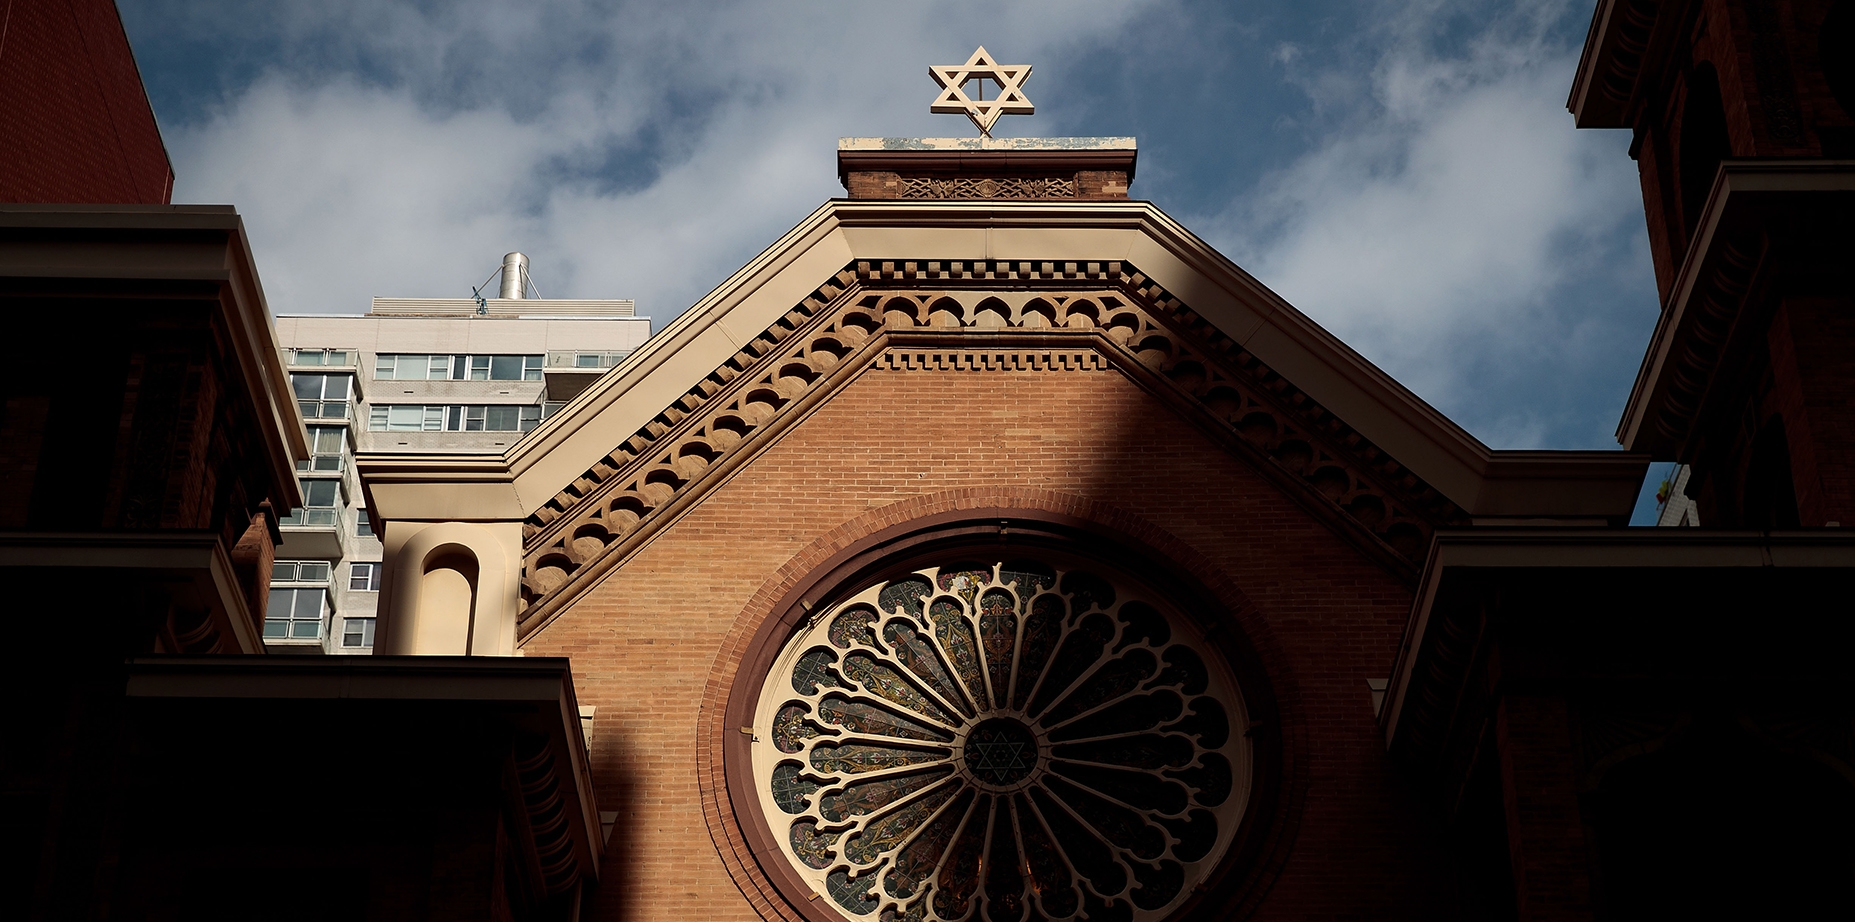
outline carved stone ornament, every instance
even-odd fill
[[[1038,559],[955,561],[873,582],[822,614],[788,640],[762,687],[754,724],[753,779],[770,830],[797,876],[846,916],[883,922],[1068,920],[1144,922],[1166,918],[1213,871],[1232,840],[1247,805],[1251,758],[1247,712],[1227,665],[1196,635],[1194,623],[1142,586],[1088,565],[1066,569]]]
[[[928,177],[903,177],[900,197],[907,199],[1032,199],[1077,198],[1077,182],[1072,178],[1023,178],[1017,177],[981,178],[959,177],[942,178]]]

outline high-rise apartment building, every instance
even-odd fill
[[[649,337],[649,318],[636,316],[632,300],[521,299],[520,283],[504,286],[503,297],[478,299],[376,298],[365,315],[295,314],[276,317],[277,337],[309,435],[311,458],[296,465],[305,504],[284,517],[264,625],[264,643],[272,653],[372,653],[383,549],[370,525],[352,460],[355,451],[490,452],[511,445]]]

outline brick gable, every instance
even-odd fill
[[[1296,852],[1277,886],[1299,889],[1303,907],[1331,899],[1342,912],[1372,886],[1321,896],[1319,881],[1336,872],[1380,881],[1379,895],[1420,916],[1441,858],[1409,840],[1398,796],[1387,797],[1367,685],[1393,656],[1411,598],[1400,580],[1308,512],[1297,500],[1118,369],[949,371],[875,367],[844,387],[569,603],[523,645],[529,655],[571,655],[581,702],[599,706],[599,738],[613,743],[593,753],[602,802],[624,805],[606,864],[619,873],[609,884],[633,907],[687,905],[689,892],[704,895],[704,912],[723,920],[782,915],[771,892],[734,900],[741,862],[705,815],[697,770],[721,761],[698,733],[705,709],[731,681],[731,652],[759,626],[767,585],[860,528],[877,528],[952,503],[1062,503],[1166,536],[1232,588],[1277,651],[1270,683],[1294,698],[1292,735],[1312,733],[1319,742],[1302,769],[1307,792]]]

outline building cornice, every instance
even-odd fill
[[[170,296],[175,285],[202,284],[213,290],[245,388],[255,409],[274,498],[282,508],[300,504],[294,461],[309,454],[303,422],[292,393],[241,216],[229,205],[50,205],[0,204],[0,276],[29,282],[31,289],[59,296],[135,296],[125,283],[144,283],[154,297]]]
[[[1739,322],[1765,250],[1774,242],[1767,230],[1786,226],[1779,214],[1795,217],[1812,213],[1829,214],[1847,208],[1847,196],[1855,193],[1855,160],[1729,160],[1722,163],[1635,380],[1617,430],[1618,441],[1631,450],[1684,461],[1695,423],[1703,415],[1716,373],[1739,337]]]
[[[252,611],[224,543],[216,533],[201,531],[113,532],[38,532],[0,531],[0,567],[80,573],[114,570],[135,571],[186,595],[183,605],[203,608],[216,634],[235,652],[248,655],[264,653],[258,614]]]
[[[1706,569],[1855,568],[1855,531],[1826,529],[1785,532],[1722,531],[1682,528],[1589,529],[1562,528],[1508,528],[1438,529],[1428,554],[1390,680],[1380,722],[1387,745],[1394,743],[1420,703],[1412,688],[1433,678],[1417,663],[1425,654],[1448,578],[1468,572],[1549,572],[1560,585],[1577,578],[1573,570],[1637,570],[1694,574]],[[1459,671],[1467,665],[1452,659],[1451,668]]]
[[[1667,72],[1655,63],[1665,57],[1675,44],[1679,23],[1688,22],[1695,4],[1684,0],[1598,0],[1566,105],[1578,128],[1631,128],[1650,88],[1643,85],[1642,75]]]
[[[407,702],[481,707],[490,728],[496,718],[512,720],[544,733],[566,819],[576,873],[589,882],[597,880],[604,839],[582,721],[574,689],[570,661],[563,657],[412,656],[333,657],[209,657],[161,656],[130,660],[125,695],[132,700],[181,702],[188,701],[260,700],[296,702],[335,701],[361,703]]]

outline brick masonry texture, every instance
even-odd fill
[[[758,625],[739,623],[783,568],[856,518],[883,520],[889,508],[952,491],[1051,491],[1120,510],[1183,543],[1248,600],[1248,613],[1267,626],[1278,695],[1292,699],[1306,798],[1294,822],[1290,855],[1253,919],[1337,917],[1439,918],[1453,913],[1447,867],[1428,818],[1388,765],[1375,727],[1366,680],[1387,675],[1411,603],[1410,590],[1326,529],[1242,461],[1224,452],[1118,371],[935,372],[870,369],[578,599],[560,618],[526,641],[526,654],[572,656],[579,701],[599,707],[594,766],[602,808],[620,811],[591,919],[680,919],[696,911],[717,922],[777,917],[783,913],[739,889],[705,823],[699,778],[710,740],[699,740],[704,697],[735,644]]]
[[[0,93],[7,103],[0,107],[0,202],[164,204],[170,200],[172,176],[165,149],[115,6],[110,0],[0,0]]]

